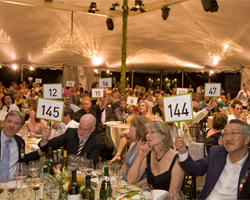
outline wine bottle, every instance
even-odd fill
[[[63,151],[63,156],[60,169],[61,171],[62,172],[64,171],[62,170],[67,168],[67,151],[65,148]]]
[[[107,166],[105,167],[104,168],[104,180],[102,182],[100,192],[100,200],[106,200],[109,198],[107,197],[112,197],[112,191],[109,175],[109,170]]]
[[[20,160],[21,158],[20,162],[25,162],[25,148],[24,144],[21,144],[21,151]]]
[[[46,157],[46,162],[48,173],[48,174],[53,175],[55,175],[55,163],[53,154],[52,147],[48,147],[47,158]]]
[[[77,182],[76,171],[77,170],[72,170],[72,179],[69,185],[68,190],[68,200],[79,200],[81,199],[80,192],[80,188]]]
[[[84,189],[81,193],[82,200],[94,200],[95,198],[95,192],[91,187],[90,182],[91,178],[90,175],[87,175],[86,178],[85,188]]]

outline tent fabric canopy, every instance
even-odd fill
[[[250,30],[249,15],[250,1],[242,0],[217,0],[219,7],[218,12],[211,13],[204,11],[200,0],[144,0],[143,2],[146,12],[144,13],[130,11],[128,21],[127,60],[127,70],[144,71],[166,71],[173,72],[182,70],[189,71],[206,71],[210,70],[232,72],[245,68],[250,68],[250,39],[249,34]],[[97,67],[113,70],[120,70],[121,62],[122,20],[122,0],[115,1],[107,0],[95,0],[99,14],[89,14],[87,11],[92,0],[55,0],[51,3],[47,3],[43,0],[1,0],[0,5],[0,26],[11,38],[11,42],[0,50],[0,63],[7,65],[15,63],[27,66],[32,65],[39,67],[60,67],[64,65],[96,68],[92,62],[92,58],[96,56],[102,57],[103,63]],[[74,34],[78,35],[84,44],[81,55],[70,55],[61,49],[60,44],[66,35],[70,34],[71,24],[71,10],[74,10]],[[112,32],[106,29],[106,14],[114,17],[114,29]],[[167,21],[161,18],[161,7],[168,4],[171,9]],[[39,6],[28,6],[12,4],[14,2],[33,2]],[[119,2],[121,7],[116,7],[116,11],[112,12],[109,9],[114,2]],[[134,7],[134,1],[129,1],[129,8]],[[218,61],[217,66],[213,63]]]

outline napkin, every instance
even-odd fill
[[[154,196],[154,200],[163,200],[167,197],[168,193],[168,191],[162,190],[161,190],[155,189],[157,190],[153,190]],[[132,197],[132,200],[140,200],[140,195],[136,195]]]

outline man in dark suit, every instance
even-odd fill
[[[87,158],[93,160],[95,164],[99,161],[100,152],[101,152],[103,148],[103,144],[102,143],[97,137],[95,132],[95,126],[96,120],[94,116],[90,114],[85,114],[85,115],[81,117],[78,129],[72,128],[68,128],[65,133],[61,135],[50,140],[48,140],[48,139],[50,135],[50,131],[47,127],[43,132],[42,139],[40,143],[39,144],[41,150],[45,152],[47,152],[48,146],[51,146],[53,150],[58,149],[63,146],[68,152],[68,154],[74,154],[77,156],[81,156],[86,155]],[[83,142],[82,148],[80,150],[79,147],[80,147],[82,142]]]
[[[235,120],[231,120],[224,130],[222,134],[223,142],[223,146],[212,146],[207,157],[194,161],[192,159],[188,154],[186,150],[186,146],[183,140],[180,136],[177,136],[175,142],[176,147],[179,151],[179,162],[181,166],[186,172],[188,175],[195,176],[202,176],[207,173],[206,177],[206,181],[204,186],[200,194],[196,199],[241,199],[240,197],[243,185],[246,180],[246,175],[250,167],[250,151],[249,147],[250,137],[250,126],[246,123],[237,119],[233,119]],[[247,199],[250,199],[249,195]]]
[[[0,161],[1,159],[0,166],[0,178],[1,176],[0,182],[4,182],[8,176],[8,180],[12,180],[15,176],[16,170],[17,170],[18,162],[24,162],[28,163],[31,160],[38,160],[40,157],[39,153],[42,153],[37,151],[27,154],[25,154],[25,143],[23,139],[17,135],[16,134],[22,127],[24,123],[24,118],[22,114],[18,111],[10,111],[6,116],[4,121],[3,122],[3,129],[0,133]]]

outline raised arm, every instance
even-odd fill
[[[107,104],[107,99],[108,91],[106,88],[104,91],[104,95],[101,99],[99,106],[99,107],[101,111],[105,108]]]

